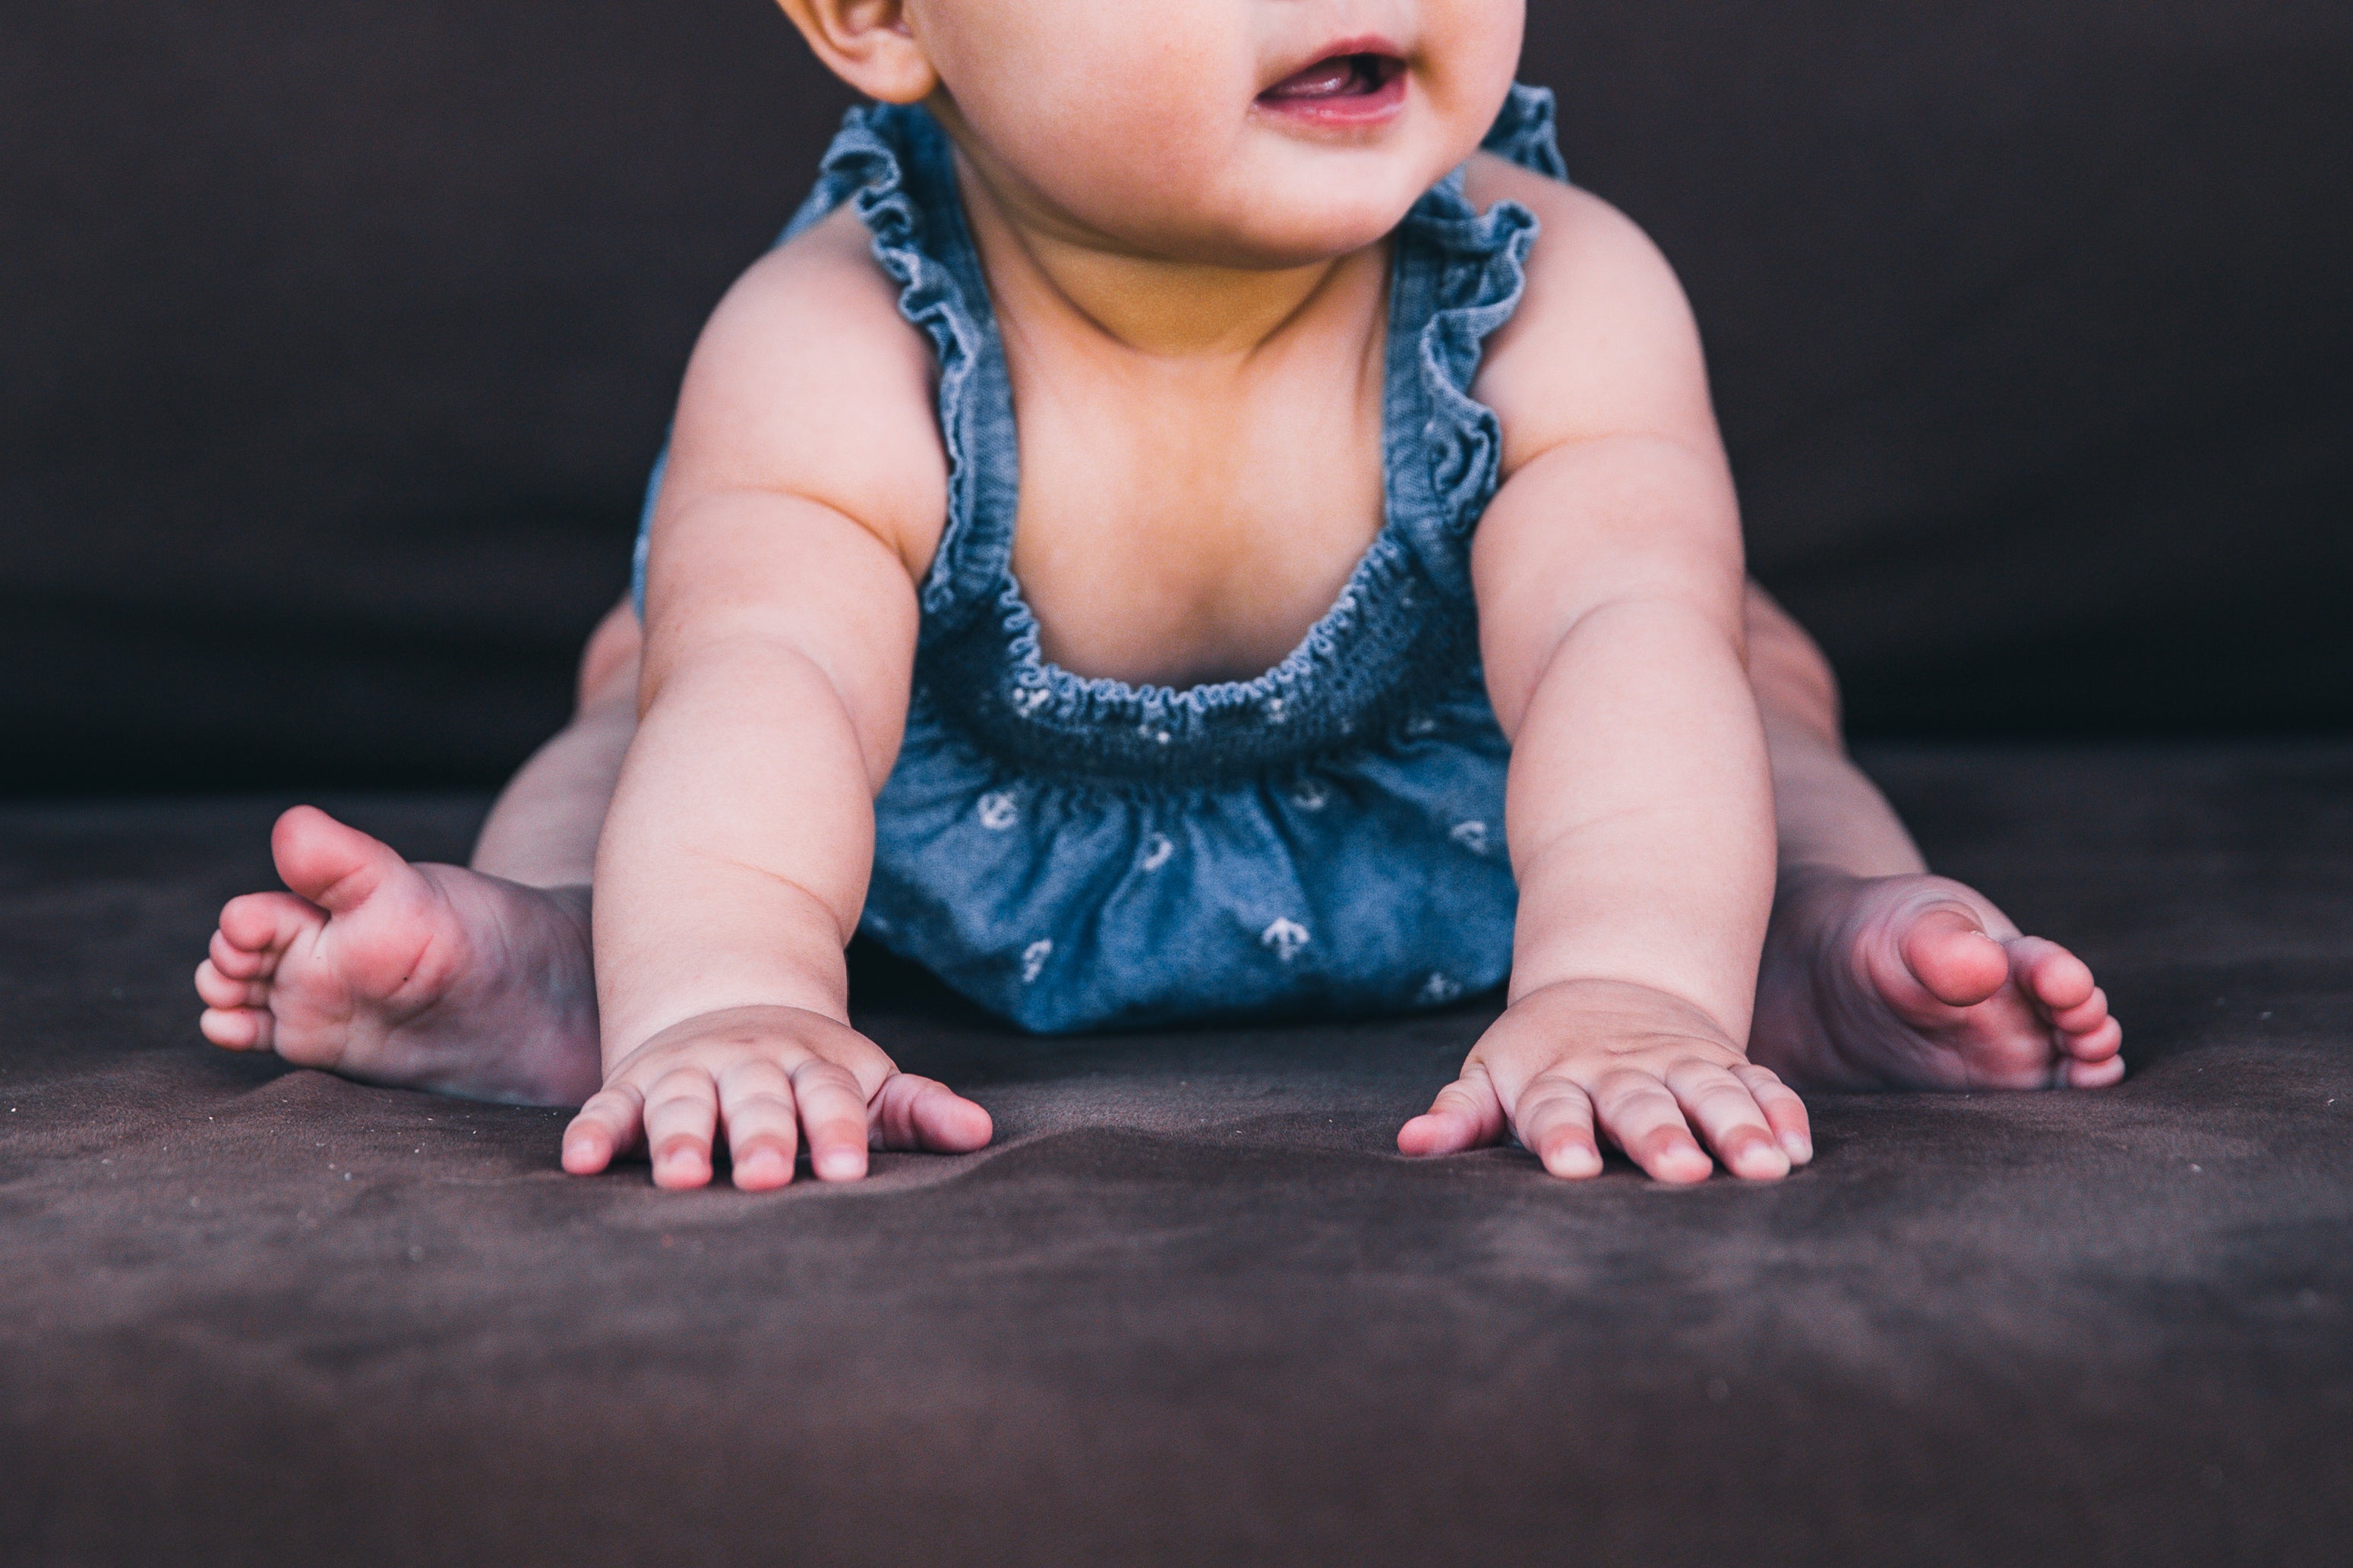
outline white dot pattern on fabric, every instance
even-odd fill
[[[1285,963],[1292,962],[1301,949],[1310,942],[1311,935],[1303,926],[1286,918],[1278,918],[1261,931],[1261,943],[1272,951]]]
[[[1039,939],[1028,945],[1021,954],[1021,980],[1024,984],[1032,984],[1038,979],[1052,952],[1054,944],[1050,939]]]
[[[1408,733],[1416,736],[1425,736],[1435,732],[1440,726],[1436,719],[1428,715],[1419,715],[1410,719],[1405,727]]]
[[[1450,831],[1449,837],[1473,854],[1483,856],[1489,851],[1489,834],[1487,823],[1478,820],[1469,820],[1456,824]]]
[[[1175,846],[1172,840],[1164,834],[1155,833],[1147,839],[1145,851],[1140,862],[1140,868],[1147,873],[1157,870],[1172,858],[1175,852]]]
[[[1417,994],[1418,1002],[1430,1005],[1442,1005],[1454,999],[1461,994],[1462,984],[1444,973],[1433,972],[1429,975]]]
[[[981,796],[977,805],[978,819],[985,829],[994,832],[1003,832],[1012,827],[1019,819],[1019,805],[1011,794],[1005,792],[991,792]]]
[[[1279,697],[1272,697],[1268,700],[1265,705],[1266,715],[1270,723],[1280,724],[1287,722],[1288,715],[1284,700]]]
[[[1303,780],[1289,797],[1293,805],[1305,811],[1320,811],[1329,801],[1328,792],[1314,780]]]

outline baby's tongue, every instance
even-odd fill
[[[1266,99],[1297,99],[1333,96],[1349,91],[1356,86],[1358,73],[1354,60],[1345,57],[1335,57],[1315,63],[1269,88],[1261,96]]]

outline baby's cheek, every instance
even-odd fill
[[[1521,0],[1431,0],[1424,8],[1427,48],[1419,82],[1427,94],[1429,111],[1455,141],[1469,138],[1462,157],[1476,147],[1502,109],[1519,71],[1525,11]]]
[[[1198,133],[1246,110],[1255,89],[1253,47],[1226,4],[1177,0],[1145,5],[1103,5],[1094,0],[1013,0],[1008,3],[926,6],[942,13],[934,29],[917,29],[957,107],[987,147],[1040,189],[1050,188],[1057,171],[1112,167],[1144,175],[1198,140]]]

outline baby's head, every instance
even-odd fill
[[[1085,240],[1143,255],[1221,265],[1291,266],[1352,251],[1384,236],[1425,190],[1473,151],[1504,100],[1519,59],[1525,0],[781,0],[820,58],[857,89],[887,102],[927,101],[991,187],[1034,220]]]

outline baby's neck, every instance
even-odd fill
[[[969,153],[958,158],[959,186],[1001,317],[1018,326],[1059,322],[1096,340],[1096,346],[1166,361],[1246,363],[1334,309],[1346,316],[1363,314],[1354,279],[1377,289],[1386,276],[1386,247],[1381,245],[1296,267],[1273,268],[1226,266],[1140,254],[1101,237],[1046,209],[1018,184]]]

